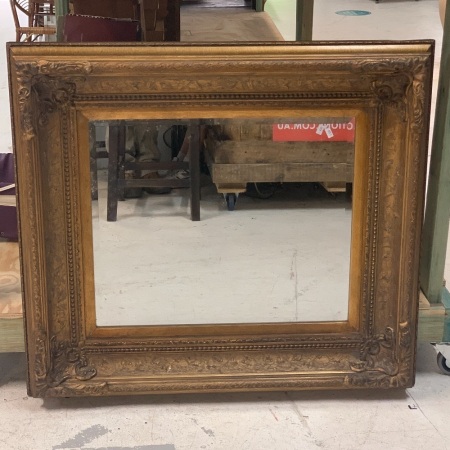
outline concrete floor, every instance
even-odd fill
[[[174,450],[195,449],[240,450],[341,449],[346,450],[367,449],[414,450],[449,449],[450,430],[447,400],[450,395],[450,378],[437,373],[434,351],[424,342],[419,347],[416,386],[406,391],[374,392],[282,392],[278,393],[187,395],[76,399],[30,399],[25,394],[25,358],[23,354],[0,354],[0,399],[4,405],[0,411],[0,448],[6,450],[70,450]]]
[[[318,186],[304,183],[282,185],[268,200],[240,195],[234,212],[227,211],[223,196],[218,194],[214,184],[202,187],[201,222],[189,221],[189,189],[178,189],[164,195],[145,195],[119,203],[117,222],[106,222],[107,174],[99,173],[98,201],[93,201],[93,227],[96,318],[98,326],[273,322],[348,320],[349,279],[351,236],[351,201],[345,193],[332,195]]]
[[[446,402],[450,395],[450,378],[438,372],[435,353],[428,342],[420,341],[418,349],[416,386],[405,391],[373,392],[321,392],[147,396],[134,397],[74,399],[32,399],[27,397],[25,384],[26,364],[25,354],[0,354],[0,400],[5,405],[0,410],[0,450],[62,450],[77,449],[88,450],[259,449],[414,449],[450,448],[450,416]],[[392,39],[435,38],[438,42],[438,59],[442,31],[439,23],[437,0],[406,1],[384,0],[380,5],[371,0],[316,0],[315,39],[361,39],[365,38]],[[285,38],[293,37],[293,0],[268,0],[266,7]],[[0,58],[0,102],[3,106],[0,124],[0,141],[5,152],[12,146],[8,118],[8,100],[5,58]],[[0,17],[5,17],[0,30],[0,39],[12,41],[14,34],[7,0],[0,0]],[[339,16],[334,12],[348,9],[365,10],[373,14],[366,16]]]

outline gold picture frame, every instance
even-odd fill
[[[29,394],[38,397],[98,396],[124,394],[353,388],[388,388],[411,387],[414,381],[418,300],[418,263],[424,198],[434,43],[430,41],[406,42],[298,43],[153,45],[149,44],[98,45],[8,44],[14,142],[16,159]],[[306,110],[312,115],[356,117],[359,125],[355,152],[349,305],[347,322],[226,324],[122,327],[96,327],[95,312],[89,164],[89,122],[97,120],[137,120],[155,117],[166,119],[202,119],[210,117],[289,117]]]

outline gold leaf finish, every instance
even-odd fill
[[[418,285],[418,253],[423,209],[433,55],[433,43],[426,41],[394,43],[390,42],[241,45],[30,45],[12,44],[8,46],[15,148],[18,178],[20,228],[30,396],[90,396],[181,392],[357,388],[391,388],[412,386],[414,379]],[[241,324],[232,325],[121,327],[97,327],[95,311],[89,175],[88,126],[90,121],[164,118],[189,120],[215,118],[232,119],[251,115],[256,118],[293,117],[300,111],[356,117],[359,131],[356,145],[350,278],[349,320],[341,322]]]

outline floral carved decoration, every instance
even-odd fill
[[[73,347],[66,341],[58,342],[54,335],[50,340],[50,366],[43,381],[42,390],[45,391],[49,388],[55,388],[61,385],[68,380],[88,381],[97,375],[96,369],[90,366],[84,351],[81,349]]]
[[[413,359],[413,351],[411,331],[410,326],[407,321],[399,324],[398,335],[391,327],[387,327],[383,334],[376,335],[368,339],[362,344],[360,358],[358,363],[351,365],[351,370],[355,373],[346,377],[346,384],[357,387],[374,387],[381,388],[400,387],[406,384],[410,376],[409,369]]]
[[[23,134],[26,140],[29,140],[36,136],[34,117],[32,113],[33,106],[33,94],[37,95],[39,100],[38,105],[39,116],[37,120],[39,125],[42,126],[46,124],[48,119],[48,115],[56,110],[56,108],[67,105],[71,100],[76,90],[76,80],[85,77],[92,71],[92,66],[88,63],[58,64],[45,61],[38,61],[34,63],[17,63],[16,67],[18,87],[19,110],[22,126]]]

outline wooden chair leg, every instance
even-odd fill
[[[107,221],[117,221],[117,213],[119,190],[118,182],[119,176],[119,125],[109,125],[109,148],[108,171],[107,207]]]
[[[117,221],[117,215],[118,201],[123,197],[126,184],[125,177],[125,161],[126,127],[123,122],[121,125],[109,125],[109,149],[108,172],[108,190],[107,213],[107,221]],[[200,124],[198,120],[190,126],[191,140],[189,163],[190,176],[189,180],[191,208],[191,221],[200,221],[200,157],[201,139]]]
[[[190,181],[191,211],[191,221],[200,221],[200,151],[201,141],[200,125],[197,120],[191,127],[191,142],[189,159]]]
[[[98,187],[97,164],[96,140],[95,126],[91,124],[89,128],[90,144],[90,158],[91,192],[91,196],[92,200],[98,200]]]
[[[125,164],[126,142],[126,126],[122,123],[118,128],[118,189],[118,198],[121,202],[125,200],[125,188],[124,181],[126,176],[125,173]]]

